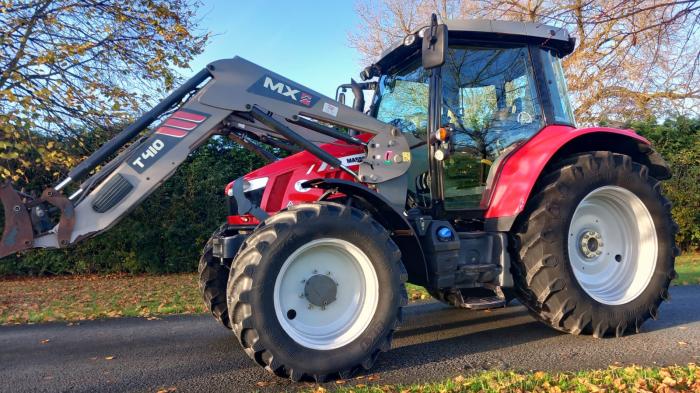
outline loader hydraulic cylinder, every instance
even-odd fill
[[[280,122],[257,107],[253,106],[251,109],[251,114],[254,118],[277,132],[289,140],[302,147],[320,159],[333,167],[340,168],[342,165],[339,159],[317,146],[313,143],[298,134],[285,125]]]

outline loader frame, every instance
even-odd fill
[[[306,150],[328,165],[343,170],[357,181],[373,185],[388,198],[396,208],[402,208],[405,191],[405,173],[410,165],[411,159],[408,143],[399,130],[244,59],[237,57],[211,63],[157,105],[74,168],[65,179],[35,199],[14,190],[9,183],[0,186],[0,194],[5,210],[6,223],[0,248],[0,257],[29,248],[54,248],[65,247],[109,229],[172,175],[189,154],[214,135],[246,135],[263,142],[290,144]],[[367,152],[356,173],[337,158],[320,148],[318,144],[335,140],[360,146]],[[338,127],[374,135],[366,142],[342,131]],[[69,185],[87,177],[68,198],[63,193]],[[146,132],[151,124],[162,118],[162,123]],[[58,222],[50,222],[49,215],[59,215]],[[97,168],[117,152],[120,152],[102,167]]]

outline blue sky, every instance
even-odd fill
[[[204,0],[204,4],[198,11],[202,28],[213,33],[212,37],[204,52],[191,63],[192,74],[210,62],[222,58],[229,58],[238,55],[330,97],[334,97],[336,87],[340,84],[349,82],[351,76],[357,80],[361,68],[357,51],[348,46],[347,34],[358,26],[359,20],[354,11],[354,0],[333,0],[319,1],[303,0],[289,1],[255,0],[251,1],[229,0]]]

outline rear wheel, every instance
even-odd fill
[[[322,381],[348,377],[360,369],[369,369],[380,352],[390,349],[392,335],[400,320],[402,307],[408,302],[405,287],[406,273],[400,259],[400,252],[385,229],[367,214],[357,209],[333,203],[323,202],[294,206],[271,217],[250,236],[233,262],[228,289],[228,305],[233,330],[248,355],[259,364],[277,375],[293,379]]]
[[[514,228],[515,259],[513,269],[519,299],[538,319],[559,330],[575,334],[586,333],[599,337],[610,335],[620,336],[631,331],[638,331],[642,323],[650,317],[656,318],[660,302],[667,298],[670,281],[675,277],[674,264],[676,249],[674,245],[675,225],[670,216],[670,204],[661,193],[659,181],[648,175],[648,168],[635,162],[628,156],[607,152],[595,152],[575,156],[562,162],[543,177]]]

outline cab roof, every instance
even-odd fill
[[[549,48],[554,49],[559,57],[563,57],[571,53],[575,46],[575,39],[571,37],[566,29],[533,22],[523,22],[492,20],[448,20],[444,22],[447,26],[449,43],[487,42],[502,43],[523,43],[539,45]],[[421,27],[394,44],[382,53],[379,60],[373,65],[384,71],[386,71],[421,51],[422,38],[418,34],[426,27]],[[409,38],[413,35],[415,39]]]

